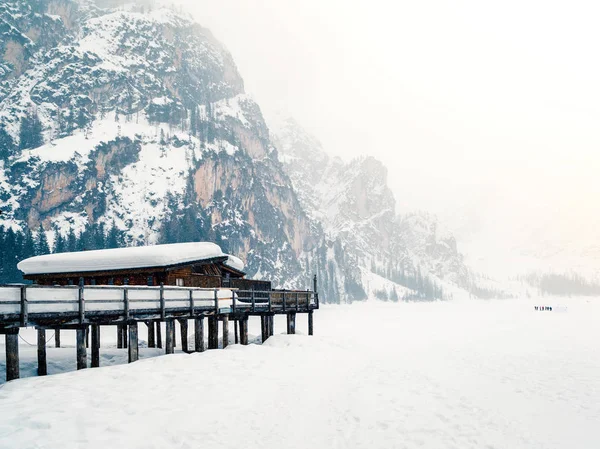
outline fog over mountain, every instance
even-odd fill
[[[245,76],[247,90],[266,108],[286,110],[322,141],[325,150],[345,160],[364,154],[375,156],[388,167],[399,211],[425,210],[436,213],[455,233],[469,263],[477,269],[502,277],[529,270],[575,270],[592,275],[600,270],[600,211],[595,205],[600,195],[599,169],[600,62],[591,56],[600,37],[596,22],[600,9],[594,2],[576,1],[568,5],[531,0],[491,4],[468,0],[450,3],[439,1],[412,2],[317,0],[294,2],[233,0],[225,2],[187,2],[187,6],[227,45]]]

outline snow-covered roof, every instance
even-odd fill
[[[225,264],[239,271],[243,271],[245,264],[237,257],[224,254],[218,245],[208,242],[191,242],[150,246],[121,248],[42,255],[23,260],[17,266],[25,275],[36,274],[101,271],[138,268],[163,267],[193,262],[226,257]]]

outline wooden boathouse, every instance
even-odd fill
[[[148,327],[148,347],[163,347],[160,323],[165,322],[165,353],[172,354],[175,347],[175,322],[180,323],[181,345],[183,352],[201,352],[205,350],[204,335],[204,318],[208,320],[208,349],[217,349],[219,341],[219,323],[221,321],[223,348],[229,343],[229,321],[233,319],[235,343],[248,344],[248,321],[251,316],[260,316],[262,341],[273,335],[274,315],[287,315],[287,333],[295,333],[296,313],[308,313],[308,334],[313,335],[313,311],[319,307],[316,275],[313,280],[313,290],[288,290],[272,289],[270,281],[246,279],[243,262],[235,256],[224,254],[219,246],[208,242],[185,243],[43,255],[24,260],[17,265],[30,284],[0,286],[0,334],[5,334],[6,350],[6,381],[19,378],[18,334],[21,327],[35,326],[38,334],[38,376],[47,374],[46,349],[46,330],[55,330],[55,347],[60,347],[60,329],[75,329],[77,337],[77,370],[88,367],[86,346],[91,346],[91,368],[100,365],[100,326],[115,325],[117,330],[117,347],[128,348],[129,363],[138,360],[138,324],[143,323]],[[188,324],[192,319],[194,328],[194,349],[188,347]]]

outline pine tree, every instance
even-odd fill
[[[0,125],[0,160],[5,160],[14,153],[15,146],[14,142],[12,138],[5,129],[5,125]]]
[[[66,245],[68,252],[73,252],[77,250],[77,237],[73,228],[70,228],[69,231],[67,238]]]
[[[50,252],[49,246],[47,238],[46,233],[42,225],[40,224],[37,234],[35,242],[35,251],[36,255],[40,255],[49,254]]]
[[[25,149],[36,148],[43,145],[42,126],[41,122],[35,111],[30,111],[26,116],[21,119],[19,137],[19,149]]]

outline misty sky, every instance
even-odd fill
[[[436,212],[460,236],[470,236],[485,229],[485,240],[505,249],[517,239],[544,238],[536,245],[563,244],[582,248],[599,236],[600,160],[600,59],[598,55],[600,8],[596,2],[512,0],[493,2],[477,0],[448,1],[316,0],[292,1],[202,0],[190,3],[199,22],[210,28],[232,53],[246,82],[246,88],[264,108],[286,110],[321,140],[328,151],[346,159],[367,153],[385,161],[400,210],[422,209]]]

